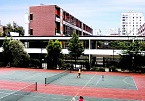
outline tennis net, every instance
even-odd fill
[[[25,87],[20,89],[20,90],[13,92],[5,96],[0,98],[0,101],[17,101],[25,96],[30,94],[32,92],[37,91],[37,82],[32,84],[31,84]]]
[[[62,72],[61,73],[54,75],[50,77],[45,78],[45,85],[49,84],[54,81],[70,73],[69,70],[66,70]]]

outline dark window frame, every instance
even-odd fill
[[[33,31],[32,27],[29,31],[29,34],[32,35],[33,35]]]
[[[30,14],[30,20],[33,20],[33,14]]]

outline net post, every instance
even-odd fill
[[[46,85],[46,77],[45,79],[45,87]]]
[[[37,83],[36,81],[36,86],[35,90],[37,91],[38,90],[37,87]]]

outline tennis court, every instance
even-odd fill
[[[85,101],[145,101],[145,86],[144,88],[145,80],[145,75],[141,74],[125,73],[120,73],[100,72],[88,72],[86,71],[82,72],[81,78],[77,78],[77,71],[76,71],[72,73],[66,72],[61,71],[63,70],[49,70],[37,69],[15,68],[0,68],[0,101],[74,101],[74,99],[72,98],[78,99],[80,95],[83,96]]]

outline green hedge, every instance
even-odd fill
[[[93,67],[92,66],[91,71],[96,71],[105,72],[105,68],[103,67]]]

